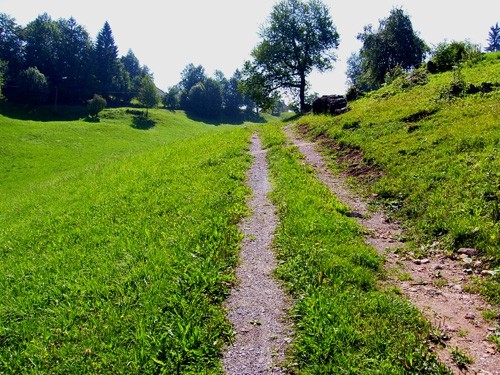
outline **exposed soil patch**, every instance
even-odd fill
[[[376,166],[367,164],[364,160],[364,154],[363,150],[347,145],[339,143],[328,137],[324,136],[318,136],[313,141],[322,147],[321,148],[333,150],[337,156],[336,162],[341,165],[345,166],[345,173],[349,176],[361,178],[366,181],[370,181],[376,179],[381,176],[382,172]],[[305,126],[299,126],[298,131],[302,138],[306,137],[307,129]]]
[[[268,177],[266,154],[257,135],[253,135],[250,151],[254,158],[254,162],[247,175],[247,181],[253,192],[253,196],[248,203],[252,215],[242,222],[240,228],[244,234],[240,259],[236,274],[238,284],[234,287],[226,303],[229,318],[236,334],[233,345],[224,352],[223,365],[227,374],[285,374],[286,370],[282,365],[285,359],[285,349],[291,341],[291,323],[287,318],[291,303],[288,297],[273,276],[273,272],[276,267],[276,262],[272,249],[272,243],[277,221],[274,207],[267,196],[271,188]]]
[[[500,355],[495,345],[488,341],[487,337],[495,332],[496,324],[483,319],[482,311],[493,309],[481,296],[464,292],[469,278],[463,263],[453,261],[437,251],[431,253],[427,259],[412,259],[397,255],[396,249],[404,248],[405,244],[399,241],[402,231],[398,225],[387,220],[383,213],[369,211],[367,202],[349,190],[345,177],[341,174],[333,174],[328,168],[321,154],[316,149],[315,144],[304,141],[303,137],[296,135],[289,127],[284,130],[290,139],[305,157],[306,162],[315,168],[318,178],[325,183],[338,198],[352,210],[350,216],[355,217],[368,233],[366,242],[377,249],[386,259],[387,272],[389,276],[387,283],[400,289],[404,295],[427,317],[434,327],[433,333],[429,339],[442,361],[447,364],[454,374],[500,374]],[[472,359],[472,364],[457,363],[456,358],[460,359],[459,353],[466,355]]]

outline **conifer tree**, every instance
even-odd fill
[[[486,46],[486,51],[489,52],[493,52],[500,51],[500,27],[498,23],[495,24],[495,25],[491,27],[489,33],[488,38],[488,42],[489,44],[487,48]]]
[[[104,98],[108,99],[113,89],[113,79],[118,71],[118,49],[115,43],[111,28],[108,22],[106,21],[103,27],[98,34],[96,39],[95,54],[95,67],[96,77],[98,81],[99,90]]]

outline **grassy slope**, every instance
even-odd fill
[[[368,192],[378,194],[378,202],[384,205],[407,224],[410,240],[419,245],[440,242],[442,248],[451,252],[463,247],[475,247],[495,268],[500,262],[500,90],[485,94],[475,94],[449,101],[437,100],[442,89],[452,81],[452,72],[431,76],[428,84],[402,92],[391,85],[373,93],[368,97],[350,103],[352,110],[338,117],[306,116],[300,120],[314,136],[325,135],[335,139],[337,143],[360,149],[364,154],[364,162],[381,170],[384,176],[365,186]],[[479,85],[483,82],[500,82],[500,54],[489,54],[477,65],[462,68],[462,75],[466,82]],[[498,303],[500,292],[495,281],[488,286],[490,298]],[[418,120],[410,122],[409,117],[418,114],[427,114]]]
[[[192,122],[183,116],[152,110],[155,126],[146,131],[133,128],[133,117],[120,110],[106,110],[100,123],[22,121],[0,116],[0,182],[0,289],[3,295],[0,310],[0,373],[129,373],[218,372],[220,349],[231,333],[220,305],[230,281],[240,238],[236,224],[245,209],[246,188],[242,180],[250,161],[246,152],[249,133],[241,127],[212,127]]]
[[[355,220],[347,216],[347,210],[314,175],[310,167],[305,166],[295,148],[286,145],[284,133],[277,127],[268,126],[263,129],[265,145],[271,148],[268,156],[274,184],[272,198],[277,206],[280,219],[275,245],[281,264],[277,273],[297,300],[293,313],[296,331],[292,353],[299,373],[308,374],[416,374],[421,373],[444,374],[448,371],[438,363],[425,344],[429,327],[418,311],[392,291],[383,291],[376,285],[382,274],[382,260],[374,249],[364,244],[363,234]]]

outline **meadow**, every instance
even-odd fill
[[[244,178],[252,160],[248,152],[250,134],[257,130],[267,148],[273,186],[272,198],[280,219],[274,244],[279,263],[276,275],[296,301],[291,316],[297,330],[289,354],[289,363],[298,373],[387,374],[449,373],[428,348],[430,323],[394,289],[380,287],[385,276],[382,258],[363,241],[363,230],[305,164],[296,149],[287,144],[281,121],[268,124],[212,125],[191,120],[182,112],[150,110],[148,120],[127,108],[105,109],[99,122],[88,122],[68,109],[60,117],[0,107],[0,281],[0,374],[79,374],[88,373],[221,374],[221,352],[234,336],[222,305],[233,283],[242,236],[236,224],[249,213],[245,203],[250,193]],[[309,137],[321,140],[335,170],[348,172],[360,193],[376,197],[375,203],[404,224],[410,249],[418,258],[437,248],[452,255],[459,247],[476,247],[490,271],[499,266],[500,210],[500,101],[499,90],[444,99],[442,94],[458,77],[453,72],[430,76],[427,84],[403,88],[398,81],[351,103],[351,111],[336,117],[307,115],[296,121]],[[500,74],[500,55],[490,54],[478,64],[461,68],[461,78],[468,83],[496,82]],[[499,303],[498,275],[477,284],[493,303]]]
[[[145,131],[134,126],[135,118],[122,109],[105,110],[99,123],[89,123],[81,120],[63,121],[29,121],[0,116],[0,137],[2,141],[0,156],[0,249],[2,260],[0,267],[2,298],[0,309],[0,373],[179,373],[220,373],[220,349],[231,338],[231,330],[220,305],[230,287],[241,235],[235,226],[246,211],[245,200],[248,193],[243,178],[251,160],[247,154],[249,132],[242,127],[214,126],[193,122],[183,115],[157,110],[150,113],[153,126]]]

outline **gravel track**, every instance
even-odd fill
[[[291,342],[291,324],[287,318],[291,304],[290,300],[273,276],[273,272],[276,267],[276,261],[271,248],[277,223],[275,209],[267,196],[271,189],[265,151],[258,136],[253,134],[250,151],[255,159],[247,175],[247,182],[253,193],[248,205],[252,214],[241,223],[240,228],[244,235],[240,257],[240,263],[236,271],[237,282],[226,302],[226,308],[235,333],[233,345],[227,348],[223,357],[223,366],[227,375],[274,374],[286,374],[286,370],[282,365],[285,359],[286,346]]]

